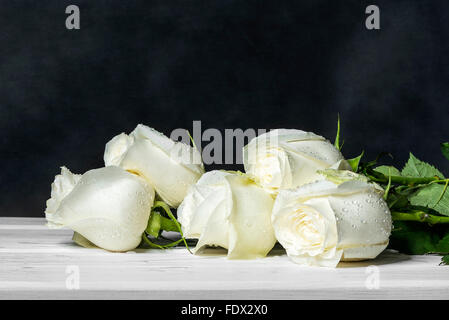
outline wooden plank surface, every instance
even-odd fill
[[[134,251],[126,253],[112,253],[97,249],[81,248],[71,241],[72,234],[71,230],[51,230],[46,227],[44,219],[26,218],[0,218],[0,299],[449,299],[449,267],[439,266],[440,257],[431,255],[421,256],[409,256],[387,251],[373,261],[350,263],[340,263],[337,269],[303,267],[290,262],[282,250],[274,250],[268,258],[248,261],[226,260],[221,250],[211,250],[209,256],[193,256],[184,247],[161,251],[152,249]],[[74,284],[79,278],[79,290]]]

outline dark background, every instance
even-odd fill
[[[105,143],[117,133],[130,131],[139,123],[147,124],[167,134],[176,128],[192,129],[192,120],[202,120],[202,128],[297,128],[318,133],[334,141],[337,113],[342,117],[343,153],[352,158],[365,149],[368,161],[384,150],[394,154],[393,163],[401,167],[411,150],[418,158],[431,162],[449,175],[449,162],[440,155],[439,143],[449,140],[449,44],[449,1],[443,1],[242,1],[165,1],[74,1],[1,1],[0,7],[0,216],[44,216],[45,200],[50,196],[50,184],[63,164],[77,174],[101,166]],[[365,25],[365,7],[370,4],[379,5],[381,13],[381,30],[366,30]],[[65,7],[71,4],[79,5],[81,12],[81,30],[65,29]]]

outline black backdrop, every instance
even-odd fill
[[[147,124],[167,134],[176,128],[192,129],[192,120],[202,120],[202,128],[297,128],[318,133],[334,140],[337,112],[341,114],[345,156],[352,157],[365,150],[368,158],[372,158],[382,151],[389,151],[395,156],[393,163],[401,166],[411,150],[418,158],[434,163],[449,174],[449,163],[439,153],[439,142],[449,140],[449,81],[449,1],[326,1],[322,0],[260,1],[227,1],[223,0],[189,1],[108,1],[98,0],[10,1],[2,0],[0,4],[0,216],[44,216],[45,200],[50,196],[50,184],[62,164],[78,174],[101,165],[105,142],[118,133],[131,131],[137,123]],[[370,4],[379,5],[381,13],[381,31],[365,29],[365,7]],[[65,7],[70,4],[77,4],[81,11],[81,30],[65,29]]]

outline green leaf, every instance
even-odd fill
[[[387,166],[383,165],[375,168],[374,167],[374,171],[381,173],[387,177],[391,174],[391,176],[401,176],[401,175],[400,171],[396,168],[392,166]]]
[[[433,166],[416,158],[411,152],[410,157],[408,161],[403,169],[401,173],[403,176],[410,177],[432,177],[437,176],[442,179],[444,179],[444,175],[437,169]]]
[[[364,154],[364,151],[362,151],[362,153],[357,157],[350,159],[347,160],[347,161],[351,167],[354,172],[358,172],[358,168],[359,168],[360,161]]]
[[[190,253],[190,249],[186,240],[183,236],[182,230],[180,225],[174,216],[169,206],[165,202],[161,201],[156,201],[153,206],[151,210],[150,217],[145,231],[142,235],[142,242],[147,244],[152,248],[162,249],[174,246],[182,241]],[[162,231],[178,231],[181,235],[181,239],[176,241],[164,244],[159,244],[154,242],[150,240],[147,236],[148,235],[158,240],[163,237],[162,235]],[[161,212],[168,216],[169,218],[164,217]]]
[[[423,254],[436,251],[436,245],[439,240],[439,236],[432,229],[432,228],[425,224],[417,222],[395,221],[394,224],[394,229],[390,238],[390,247],[406,254]]]
[[[441,261],[440,265],[449,265],[449,255],[446,255],[442,257],[442,261]]]
[[[389,172],[388,178],[389,177],[388,183],[386,187],[384,192],[383,199],[386,201],[388,197],[389,191],[390,193],[391,184],[392,180],[391,179],[391,169]]]
[[[158,212],[154,209],[152,211],[147,225],[146,232],[150,235],[156,238],[159,236],[162,231],[178,231],[177,225],[170,219],[167,218],[163,216]]]
[[[160,214],[154,211],[152,211],[147,225],[146,232],[150,235],[156,238],[159,236],[161,229],[161,218],[162,218]]]
[[[448,254],[449,252],[449,231],[445,236],[440,239],[440,240],[436,245],[436,252],[439,253]]]
[[[441,151],[445,158],[449,160],[449,143],[447,142],[443,143],[442,142],[440,146],[441,150]]]
[[[411,204],[415,206],[420,206],[430,208],[436,211],[442,215],[449,216],[449,191],[447,191],[447,186],[445,185],[433,183],[424,187],[420,188],[415,192],[411,194],[408,198]]]
[[[399,194],[393,193],[389,193],[386,202],[387,200],[388,207],[391,209],[395,209],[407,207],[409,203],[408,198],[406,195]]]

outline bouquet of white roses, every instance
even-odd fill
[[[105,167],[88,171],[82,175],[73,174],[64,166],[52,185],[51,197],[47,202],[46,216],[49,227],[67,227],[74,230],[74,241],[83,246],[94,246],[113,251],[127,251],[144,244],[153,248],[166,248],[182,243],[188,248],[188,239],[197,239],[192,253],[201,254],[206,247],[221,247],[227,249],[229,259],[248,259],[265,257],[278,241],[282,245],[293,262],[303,265],[335,267],[340,261],[354,261],[374,258],[388,246],[393,220],[395,224],[391,244],[405,252],[418,253],[430,252],[449,253],[449,233],[433,227],[412,225],[417,221],[440,225],[449,222],[449,198],[446,194],[448,182],[438,170],[412,156],[402,172],[392,167],[376,165],[376,161],[361,163],[362,156],[346,160],[341,153],[339,130],[334,144],[314,133],[293,129],[272,130],[253,139],[243,150],[245,173],[232,171],[212,171],[205,173],[199,151],[193,146],[174,141],[153,129],[139,124],[131,134],[120,134],[106,144],[104,156]],[[412,241],[424,234],[433,239],[424,250],[417,250],[420,245]],[[177,231],[182,236],[175,241],[165,239],[163,231]],[[449,145],[444,145],[443,152],[449,158]],[[177,218],[170,208],[177,208]]]

